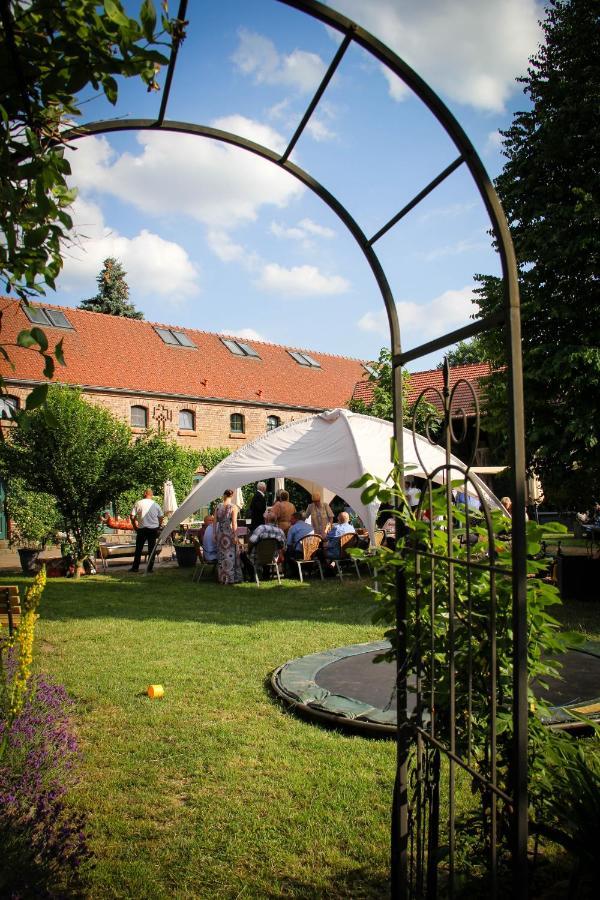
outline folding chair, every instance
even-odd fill
[[[358,537],[355,533],[342,534],[339,539],[340,551],[339,558],[331,561],[335,564],[336,571],[339,576],[341,581],[343,580],[343,567],[353,567],[359,580],[361,579],[357,560],[347,554],[347,550],[354,547],[357,547],[359,542]]]
[[[261,586],[258,575],[258,569],[269,569],[274,570],[279,584],[281,583],[281,574],[277,557],[281,548],[279,541],[273,538],[265,538],[257,542],[254,546],[253,557],[248,553],[248,560],[254,571],[254,575],[257,586]]]
[[[206,560],[202,551],[197,557],[194,568],[192,579],[193,582],[199,582],[201,579],[205,569],[209,569],[214,577],[216,574],[216,570],[218,563],[218,558],[211,560]]]
[[[321,536],[317,535],[308,535],[297,541],[294,549],[295,553],[302,553],[302,557],[293,560],[297,565],[300,581],[303,582],[302,566],[313,567],[318,567],[321,580],[324,580],[323,572],[320,559],[318,555],[323,542]]]

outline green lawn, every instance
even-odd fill
[[[43,600],[37,636],[38,665],[64,683],[78,704],[78,726],[84,753],[84,779],[78,800],[89,812],[96,861],[88,897],[379,897],[385,894],[388,862],[389,811],[394,763],[394,743],[345,736],[304,723],[284,711],[271,697],[265,683],[271,670],[288,659],[328,647],[379,638],[381,633],[370,625],[370,600],[363,586],[332,583],[224,587],[191,584],[189,570],[167,569],[149,578],[117,574],[73,581],[49,580]],[[165,699],[153,702],[143,695],[148,683],[164,684]]]
[[[325,648],[381,638],[381,631],[370,624],[371,601],[364,584],[328,582],[321,583],[224,587],[192,584],[189,570],[159,569],[151,578],[123,574],[47,582],[37,633],[37,665],[63,683],[77,702],[77,723],[83,751],[83,778],[75,801],[89,811],[95,863],[85,895],[94,898],[378,897],[387,896],[389,820],[395,750],[393,742],[351,737],[302,722],[284,710],[269,694],[268,673],[285,660]],[[567,628],[578,627],[591,637],[600,636],[596,607],[573,603],[559,613]],[[144,692],[150,682],[165,685],[165,700],[151,701]],[[3,577],[3,583],[26,582],[23,578]]]

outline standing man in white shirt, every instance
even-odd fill
[[[136,544],[133,564],[129,571],[138,572],[144,545],[147,540],[148,546],[148,562],[147,573],[152,572],[153,566],[152,554],[157,540],[159,529],[163,521],[163,511],[153,498],[153,490],[149,488],[144,491],[144,497],[135,503],[131,513],[131,520],[136,532]]]

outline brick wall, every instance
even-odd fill
[[[280,409],[257,406],[246,406],[233,403],[212,403],[148,397],[83,391],[87,400],[107,409],[115,416],[131,424],[131,407],[136,406],[145,408],[148,427],[161,430],[181,445],[195,449],[203,449],[209,447],[227,447],[233,450],[267,432],[267,417],[276,416],[282,424],[310,415],[310,411]],[[6,390],[9,395],[18,397],[22,408],[30,389],[9,385]],[[194,428],[190,430],[180,428],[180,413],[183,409],[193,413]],[[244,433],[231,432],[231,414],[242,415],[244,423]],[[146,430],[142,427],[132,427],[133,433],[140,434]]]

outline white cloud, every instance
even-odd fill
[[[502,149],[504,139],[500,131],[496,130],[488,134],[484,150],[485,154],[500,152]]]
[[[283,267],[276,263],[270,263],[265,265],[259,278],[256,283],[258,287],[264,290],[294,296],[320,296],[340,294],[346,292],[351,284],[341,276],[333,275],[323,275],[318,268],[308,265],[289,268]]]
[[[287,227],[275,221],[271,223],[270,230],[272,234],[279,238],[289,239],[302,241],[307,248],[314,246],[314,242],[310,239],[314,237],[330,239],[335,236],[335,232],[331,229],[314,222],[308,218],[304,218],[295,226]]]
[[[448,290],[427,303],[417,303],[413,301],[401,301],[397,303],[397,308],[403,345],[406,349],[468,324],[471,317],[476,310],[474,305],[475,295],[471,285],[455,290]],[[385,309],[365,313],[358,322],[358,327],[362,330],[389,339],[389,327]]]
[[[239,33],[239,44],[232,58],[235,64],[243,74],[253,76],[255,83],[278,84],[293,88],[303,93],[313,92],[320,82],[326,70],[326,65],[317,54],[297,49],[287,55],[280,54],[271,40],[257,33],[241,29]]]
[[[283,208],[304,192],[304,187],[295,179],[274,165],[247,152],[206,139],[180,134],[142,132],[136,137],[141,151],[116,154],[104,138],[89,137],[77,142],[77,150],[69,153],[73,171],[73,182],[83,190],[109,193],[147,213],[160,217],[186,216],[215,228],[230,228],[240,223],[255,220],[261,206],[268,204]],[[284,139],[270,127],[239,116],[218,120],[215,127],[236,131],[253,140],[280,151],[286,146]]]
[[[119,259],[127,273],[127,282],[132,293],[164,296],[174,303],[184,298],[197,294],[199,290],[198,271],[181,246],[145,229],[131,239],[106,226],[100,207],[78,197],[72,208],[74,223],[73,243],[64,251],[64,266],[59,279],[59,288],[67,292],[90,296],[94,293],[95,281],[105,259],[111,256]]]
[[[263,264],[260,256],[255,252],[248,249],[244,246],[235,242],[226,230],[209,229],[206,233],[207,244],[214,254],[224,263],[237,263],[247,271],[252,272],[257,272]]]
[[[248,340],[264,342],[268,342],[267,338],[252,328],[248,327],[243,327],[241,328],[237,328],[221,331],[220,334],[227,336],[237,337],[238,338]]]
[[[307,133],[317,142],[323,142],[333,140],[337,135],[324,123],[322,119],[312,116],[306,127]]]
[[[271,233],[275,236],[280,238],[298,240],[302,240],[306,238],[306,233],[301,227],[286,227],[276,222],[272,222],[270,228]]]
[[[497,112],[503,109],[509,96],[516,89],[514,78],[526,71],[529,56],[536,50],[540,37],[539,21],[543,12],[542,0],[503,0],[499,2],[483,2],[479,0],[406,0],[379,0],[369,3],[359,0],[335,0],[335,8],[351,17],[382,40],[438,91],[458,102],[469,104],[479,109]],[[398,78],[386,75],[392,98],[400,100],[407,94],[398,86]]]
[[[335,235],[335,231],[327,227],[319,225],[308,218],[305,218],[299,222],[299,227],[317,236],[327,238],[333,238]]]
[[[398,102],[402,101],[410,95],[410,90],[400,78],[393,72],[385,66],[381,65],[381,71],[383,75],[388,83],[388,91],[391,98]]]

